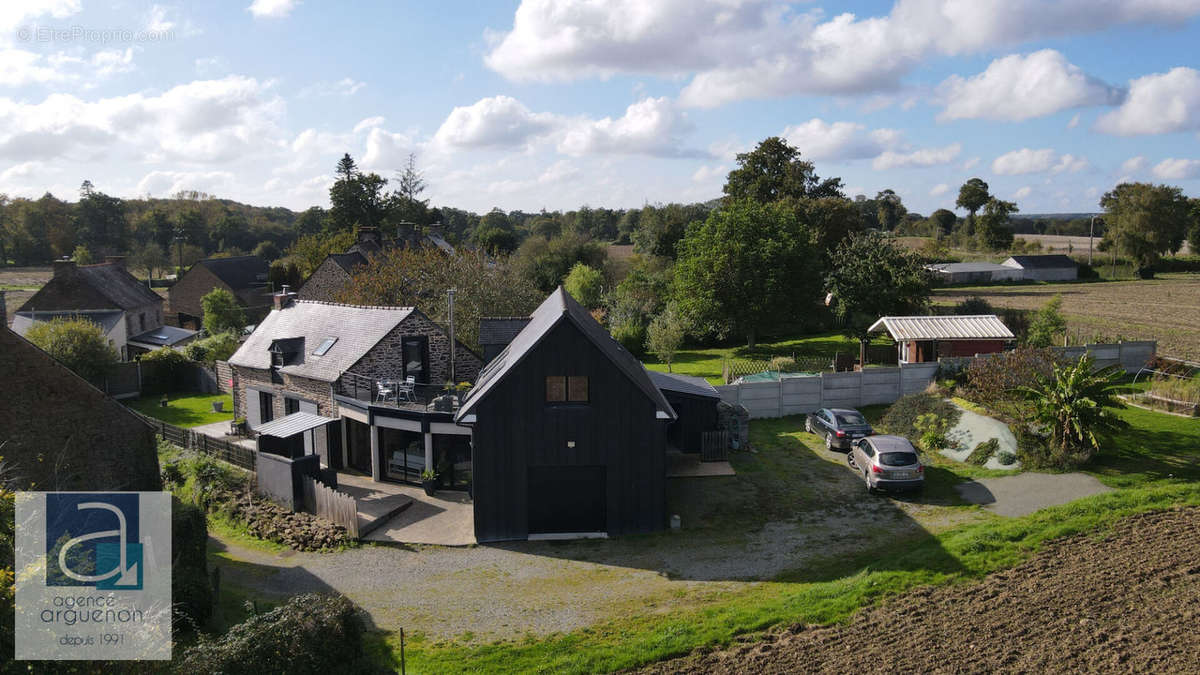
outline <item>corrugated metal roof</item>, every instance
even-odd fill
[[[967,316],[926,316],[882,317],[868,329],[872,333],[884,330],[895,340],[1003,339],[1014,339],[1014,335],[996,315],[969,315]]]
[[[947,263],[926,265],[926,268],[936,272],[953,273],[960,272],[1013,272],[1012,267],[994,263],[980,262],[964,262],[962,263]]]
[[[258,426],[253,430],[261,435],[266,435],[281,438],[287,438],[324,425],[328,423],[337,421],[337,419],[320,416],[309,412],[296,412]]]
[[[456,420],[460,420],[510,371],[522,361],[561,320],[571,321],[603,354],[653,401],[658,408],[673,420],[678,416],[658,388],[651,381],[644,366],[612,337],[584,308],[559,285],[531,315],[529,322],[497,357],[481,371],[476,383],[456,415]]]
[[[229,360],[230,365],[266,370],[271,367],[270,347],[277,340],[304,338],[305,349],[298,355],[299,362],[280,367],[280,372],[330,382],[337,379],[394,328],[415,310],[410,307],[384,307],[348,305],[313,301],[298,300],[282,310],[272,310]],[[324,356],[315,356],[310,353],[328,337],[339,338]]]
[[[1018,267],[1028,269],[1077,269],[1077,263],[1068,256],[1060,254],[1051,254],[1047,255],[1024,255],[1012,256],[1005,261],[1005,265],[1011,267]]]
[[[646,370],[651,380],[660,390],[713,398],[719,398],[720,394],[708,381],[700,377]]]

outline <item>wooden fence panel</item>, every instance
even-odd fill
[[[346,528],[352,538],[359,538],[357,503],[354,497],[331,488],[308,476],[301,476],[304,507],[305,511]]]
[[[729,445],[729,435],[728,431],[707,431],[701,433],[701,461],[723,461],[727,459],[727,452]]]

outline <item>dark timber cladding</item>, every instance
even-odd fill
[[[560,288],[535,312],[529,325],[482,373],[476,390],[459,411],[458,421],[473,424],[473,494],[476,536],[480,542],[519,539],[541,532],[606,532],[611,535],[661,530],[666,525],[665,427],[676,415],[638,363]],[[547,377],[587,377],[586,401],[548,402]],[[581,393],[577,383],[553,389],[571,399]]]

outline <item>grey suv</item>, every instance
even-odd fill
[[[878,435],[857,440],[852,443],[850,452],[846,455],[848,464],[860,474],[864,480],[868,491],[873,493],[877,490],[897,491],[902,490],[922,490],[924,482],[924,468],[912,444],[905,438],[893,435]]]
[[[834,409],[822,408],[808,415],[805,424],[806,430],[811,433],[824,437],[826,448],[848,450],[854,439],[869,436],[874,433],[864,416],[856,410],[850,409]]]

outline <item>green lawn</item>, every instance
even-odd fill
[[[143,414],[180,427],[192,427],[216,422],[233,420],[233,403],[231,395],[219,394],[178,393],[168,395],[168,407],[160,407],[161,396],[145,396],[128,403],[129,407]],[[212,411],[212,401],[224,401],[224,412],[216,413]]]
[[[681,350],[675,357],[671,371],[675,373],[703,377],[713,384],[722,384],[722,363],[727,358],[766,360],[778,356],[802,358],[819,357],[832,359],[837,352],[858,355],[859,343],[838,333],[822,334],[770,343],[759,343],[753,351],[743,345],[739,346]],[[667,366],[652,355],[646,355],[644,363],[648,369],[667,373]]]
[[[629,668],[686,653],[698,647],[728,645],[737,637],[783,623],[827,623],[845,620],[858,609],[914,587],[965,582],[1017,564],[1037,551],[1043,542],[1076,533],[1101,531],[1127,515],[1185,504],[1200,505],[1200,422],[1131,408],[1120,413],[1131,426],[1107,442],[1105,450],[1089,470],[1118,490],[1018,518],[986,517],[969,524],[934,533],[926,531],[902,542],[880,540],[878,546],[859,553],[816,561],[739,593],[724,595],[707,604],[678,611],[638,613],[570,633],[481,646],[409,641],[408,664],[419,672],[504,671],[597,672]],[[816,438],[802,432],[802,417],[755,421],[751,429],[758,454],[736,456],[738,478],[689,495],[691,508],[683,513],[685,522],[703,522],[705,527],[755,529],[790,512],[801,521],[820,496],[820,486],[838,467],[806,451],[817,446]],[[953,462],[934,462],[924,500],[933,501],[953,492],[953,484],[970,478],[1004,474]],[[652,536],[644,540],[647,546],[668,545],[663,537]],[[398,654],[398,636],[386,636],[394,651]],[[807,472],[809,480],[798,480],[797,471]],[[673,544],[687,545],[683,538]]]

